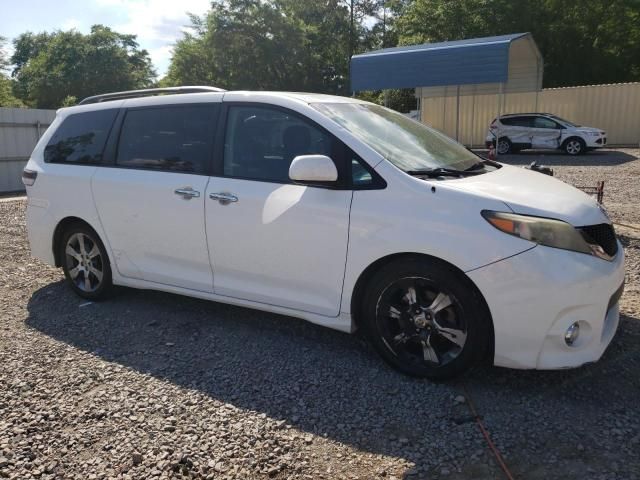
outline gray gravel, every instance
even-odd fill
[[[640,418],[638,414],[640,351],[640,232],[629,228],[623,232],[629,268],[620,332],[599,364],[562,372],[523,372],[482,366],[454,383],[436,384],[407,378],[389,369],[358,335],[350,336],[282,316],[155,292],[124,289],[108,302],[87,304],[64,286],[61,273],[30,258],[24,227],[24,201],[0,202],[0,478],[309,478],[504,478],[470,414],[468,399],[472,401],[517,479],[640,478]],[[607,181],[605,202],[614,217],[631,226],[640,224],[639,186],[640,160],[618,161],[619,152],[574,158],[545,156],[543,163],[552,164],[560,178],[588,183],[603,178]],[[503,159],[512,163],[531,162],[532,154]]]

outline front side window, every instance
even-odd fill
[[[294,158],[300,155],[317,154],[331,156],[331,138],[317,127],[297,116],[279,109],[259,106],[231,106],[228,113],[224,149],[224,175],[226,176],[284,183],[289,183],[289,167]]]
[[[373,177],[369,170],[366,168],[360,160],[356,158],[352,158],[351,163],[351,167],[352,185],[355,187],[359,187],[371,185],[374,183]]]
[[[570,127],[580,127],[580,125],[574,123],[562,118],[555,115],[550,115],[551,117],[557,121],[562,124],[564,124]]]
[[[97,164],[101,162],[105,143],[114,120],[118,111],[114,109],[109,109],[73,114],[66,117],[50,139],[44,151],[45,162],[87,164]]]
[[[470,168],[478,163],[478,157],[463,146],[432,128],[410,119],[399,113],[378,105],[359,103],[317,103],[312,106],[372,148],[397,167],[408,172],[432,169],[441,167],[462,170]]]
[[[195,105],[140,109],[128,111],[123,122],[118,148],[116,164],[120,166],[192,173],[205,173],[213,144],[215,107],[208,105]]]

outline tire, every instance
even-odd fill
[[[422,257],[409,257],[382,267],[371,279],[367,286],[361,307],[361,323],[371,343],[386,362],[396,369],[410,376],[440,380],[449,379],[461,374],[482,361],[490,345],[491,326],[488,310],[472,282],[460,272],[444,262]]]
[[[506,137],[501,137],[498,141],[497,151],[498,155],[503,155],[508,154],[512,152],[513,148],[511,141]]]
[[[65,231],[61,238],[59,254],[62,264],[65,277],[72,290],[81,297],[93,301],[98,301],[106,298],[113,292],[112,273],[109,260],[104,245],[94,230],[84,224],[77,223],[69,226]]]
[[[578,137],[569,137],[564,143],[562,148],[566,154],[573,156],[584,154],[586,151],[586,146],[585,141]]]

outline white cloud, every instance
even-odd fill
[[[165,75],[171,53],[171,47],[190,23],[187,12],[199,15],[203,14],[210,8],[210,0],[96,0],[97,5],[116,10],[122,21],[111,25],[113,29],[122,33],[135,34],[142,47],[147,49],[160,76]]]
[[[68,30],[75,29],[79,31],[82,31],[82,24],[78,19],[74,18],[68,18],[62,25],[61,30]]]

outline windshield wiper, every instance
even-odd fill
[[[485,163],[484,161],[480,161],[478,162],[477,162],[472,165],[464,170],[466,172],[475,172],[479,170],[484,169],[485,165]]]
[[[414,176],[424,176],[432,178],[435,178],[443,176],[462,177],[479,174],[483,172],[476,170],[460,170],[452,169],[444,167],[437,167],[430,169],[410,170],[405,172],[408,174]]]

